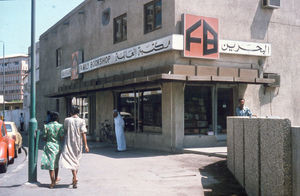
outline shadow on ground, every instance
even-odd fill
[[[226,160],[223,160],[218,162],[211,164],[199,169],[202,179],[201,179],[204,191],[204,195],[207,196],[247,196],[247,195],[244,189],[237,181],[227,168],[227,164]]]
[[[129,158],[139,158],[146,157],[165,156],[172,155],[172,153],[163,152],[154,150],[142,149],[128,148],[128,150],[123,152],[116,152],[116,144],[107,143],[103,142],[88,141],[88,145],[90,149],[90,153],[96,154],[107,157],[116,159]],[[23,138],[23,145],[24,147],[28,147],[28,134],[26,133],[21,133]],[[44,146],[46,142],[41,139],[41,137],[40,137],[38,146],[39,150],[43,150]],[[83,152],[84,154],[84,149]]]

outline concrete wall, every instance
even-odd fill
[[[105,120],[109,120],[108,121],[111,126],[114,122],[113,119],[114,100],[114,99],[112,91],[101,91],[96,93],[96,123],[97,121],[96,126],[95,135],[100,135],[100,134],[101,122],[102,124]]]
[[[293,195],[298,196],[300,195],[300,141],[300,127],[293,127],[292,130],[292,137],[293,161]]]
[[[28,109],[24,109],[22,110],[8,110],[10,111],[6,110],[5,113],[5,121],[10,121],[15,122],[16,125],[19,130],[20,130],[20,122],[19,117],[20,119],[20,114],[23,113],[24,119],[24,124],[25,128],[24,126],[25,131],[28,131],[29,126],[30,114]]]
[[[291,124],[288,119],[275,119],[239,117],[228,117],[227,121],[229,126],[227,127],[228,135],[227,139],[228,145],[228,168],[238,180],[242,186],[244,186],[248,195],[275,195],[292,195],[293,190],[292,189],[292,163],[292,145]]]

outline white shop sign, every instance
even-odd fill
[[[265,43],[244,42],[240,41],[224,40],[220,40],[219,43],[219,53],[233,54],[242,55],[262,56],[271,56],[271,44]]]
[[[183,51],[184,46],[183,35],[178,34],[174,34],[162,38],[129,48],[98,57],[83,63],[79,64],[78,68],[79,73],[88,72],[98,68],[131,60],[140,58],[159,53],[171,50],[176,50]],[[240,41],[223,40],[219,40],[219,53],[231,54],[242,55],[265,56],[271,56],[271,44],[265,43],[244,42]],[[61,78],[67,78],[71,76],[71,68],[68,68],[61,71]]]
[[[79,73],[83,73],[86,72],[105,66],[118,63],[125,62],[131,60],[136,59],[155,54],[163,52],[170,50],[183,50],[183,44],[177,44],[179,43],[183,43],[183,37],[179,35],[171,35],[166,37],[153,41],[133,47],[105,55],[96,58],[86,62],[79,65]]]
[[[71,77],[71,68],[68,68],[61,71],[61,78],[66,78]]]

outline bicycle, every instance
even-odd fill
[[[100,129],[100,136],[101,140],[105,142],[110,141],[113,145],[116,141],[115,132],[113,130],[112,126],[110,125],[108,120],[105,120],[102,124],[101,122]]]

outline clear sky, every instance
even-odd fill
[[[0,40],[5,42],[5,55],[22,54],[28,54],[28,48],[31,43],[31,0],[0,0]],[[36,0],[36,36],[35,41],[38,41],[40,35],[61,19],[65,15],[84,1],[85,0]],[[0,57],[2,57],[2,43],[0,43]]]

